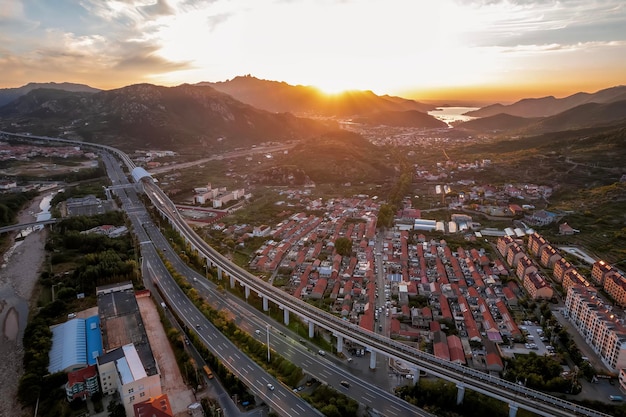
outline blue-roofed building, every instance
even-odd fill
[[[99,356],[102,355],[103,349],[102,336],[100,330],[100,321],[99,316],[95,315],[95,316],[90,317],[85,320],[87,364],[91,365],[95,365]]]
[[[49,355],[50,360],[48,370],[50,373],[75,371],[96,363],[95,358],[102,354],[102,341],[99,329],[99,320],[98,316],[94,316],[87,319],[76,318],[52,327],[52,346]],[[91,328],[95,323],[95,329]],[[90,327],[89,331],[86,329]]]

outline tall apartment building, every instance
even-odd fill
[[[529,236],[527,245],[528,249],[535,257],[539,257],[544,246],[549,245],[549,243],[541,236],[536,232]]]
[[[567,272],[574,269],[574,266],[564,258],[560,258],[554,265],[553,272],[553,276],[556,281],[560,283],[563,282],[564,277]]]
[[[594,288],[575,285],[569,289],[565,303],[565,311],[570,321],[593,350],[598,354],[605,365],[613,372],[617,372],[626,367],[626,328],[620,321],[605,305]]]
[[[607,275],[618,272],[610,265],[601,259],[593,264],[591,274],[591,278],[593,282],[600,285],[604,285],[604,281]]]
[[[603,288],[610,297],[621,307],[626,307],[626,279],[622,275],[618,273],[608,274],[605,279]]]
[[[523,285],[528,292],[532,299],[549,299],[553,297],[553,290],[543,277],[536,272],[532,272],[525,275],[523,279]]]
[[[534,263],[528,257],[524,256],[519,260],[516,272],[517,276],[521,281],[528,274],[539,271],[538,270]]]
[[[541,265],[545,267],[553,267],[558,260],[562,258],[560,254],[554,247],[550,245],[546,245],[541,249],[540,260]]]

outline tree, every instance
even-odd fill
[[[335,242],[335,248],[338,254],[342,256],[350,256],[352,252],[352,240],[348,238],[344,237],[339,237]]]

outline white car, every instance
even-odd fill
[[[274,384],[269,383],[268,382],[267,387],[270,391],[272,391],[276,388],[272,385]]]

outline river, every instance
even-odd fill
[[[42,228],[26,230],[16,234],[12,246],[2,255],[0,269],[0,358],[0,416],[18,415],[21,407],[16,398],[18,381],[23,372],[22,366],[23,350],[22,338],[28,319],[29,308],[35,285],[39,276],[41,266],[45,258],[45,246],[47,231]],[[23,223],[50,218],[50,204],[53,194],[35,198],[27,209],[23,210],[18,216],[18,222]]]

